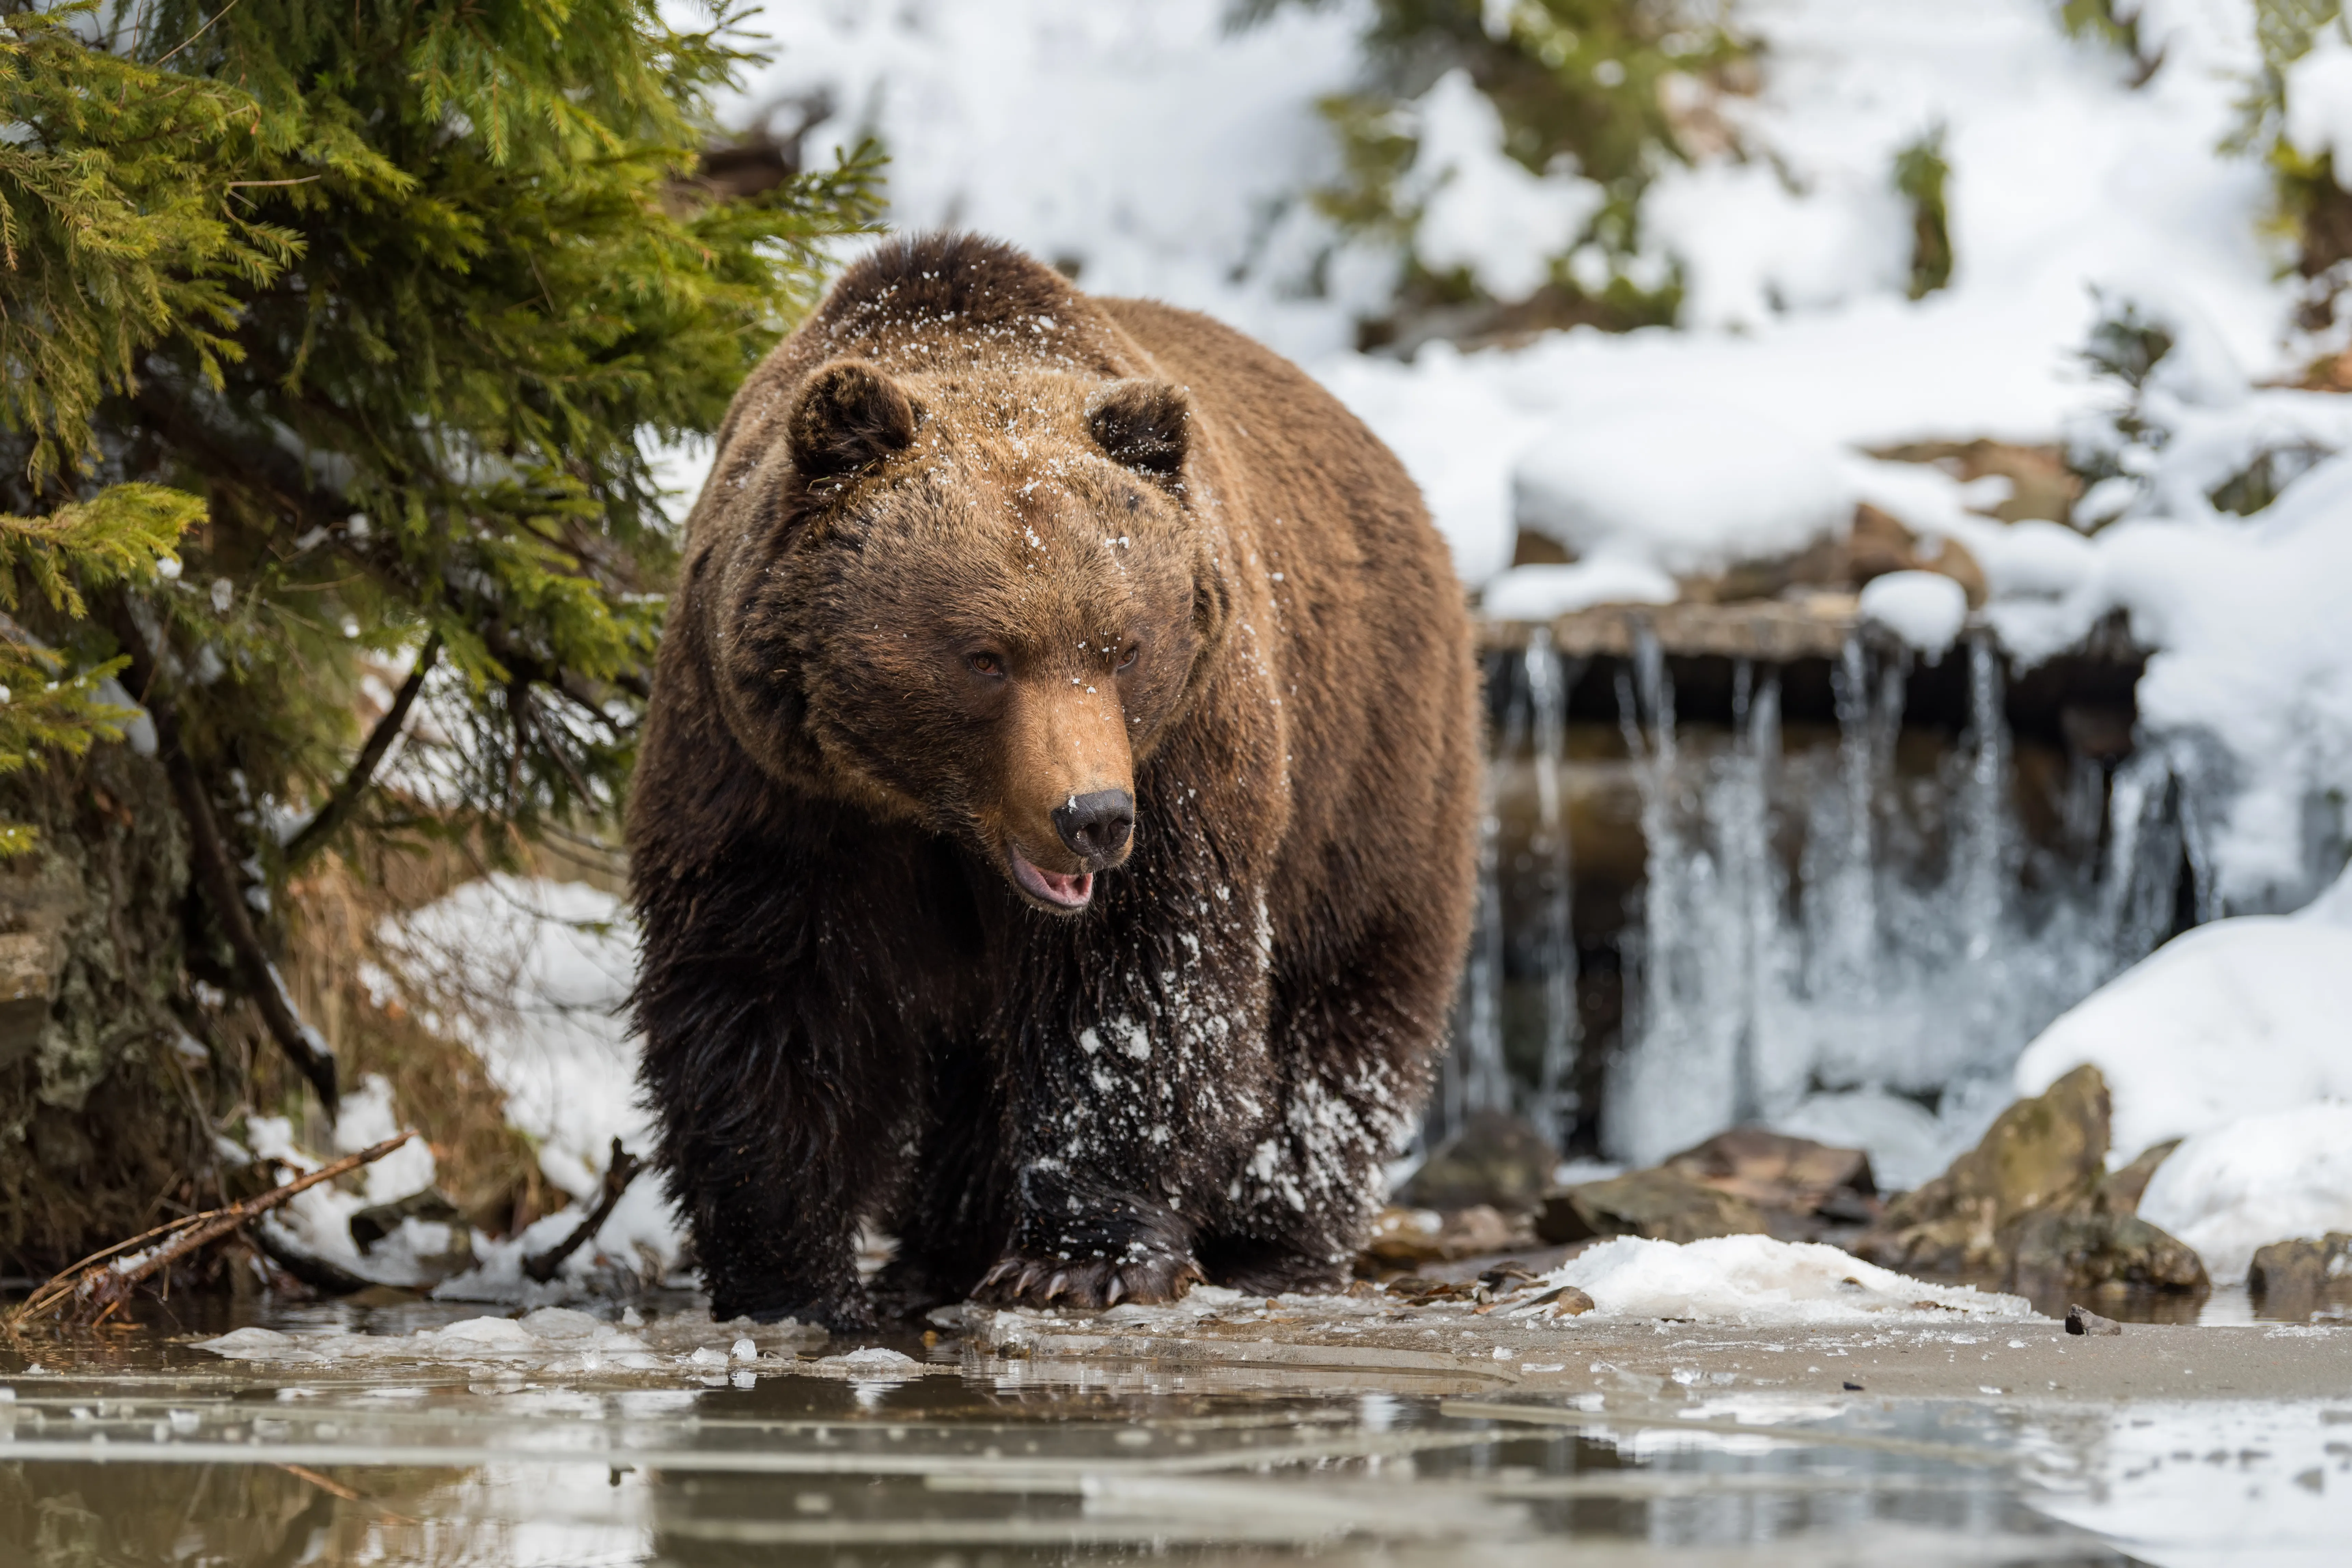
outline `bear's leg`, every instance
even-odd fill
[[[978,1044],[959,1041],[931,1051],[929,1107],[908,1175],[884,1220],[898,1240],[894,1258],[873,1281],[870,1291],[878,1313],[909,1319],[936,1305],[966,1300],[999,1256],[1012,1224],[1012,1196],[1001,1153],[1002,1120],[995,1108],[992,1062]]]
[[[1377,1212],[1381,1188],[1381,1166],[1404,1140],[1422,1107],[1452,1000],[1454,967],[1437,934],[1401,920],[1359,948],[1356,957],[1314,976],[1284,975],[1276,982],[1272,1037],[1279,1043],[1280,1107],[1276,1118],[1243,1160],[1217,1215],[1197,1242],[1197,1253],[1211,1281],[1255,1293],[1329,1290],[1343,1286]]]
[[[647,1035],[641,1076],[660,1118],[660,1157],[669,1192],[690,1227],[716,1318],[797,1319],[855,1328],[873,1321],[854,1265],[858,1221],[903,1161],[903,1130],[915,1106],[905,1087],[915,1076],[906,1052],[875,1019],[827,1009],[820,987],[772,988],[707,965],[650,969],[662,982],[641,987],[638,1015]]]
[[[1095,1306],[1172,1300],[1202,1277],[1192,1241],[1250,1135],[1276,1108],[1265,1030],[1268,956],[1263,904],[1242,885],[1204,881],[1205,895],[1168,887],[1170,857],[1112,886],[1112,907],[1040,938],[1008,996],[1008,1017],[1000,1020],[1005,1160],[1013,1198],[1011,1237],[977,1294],[1007,1303]]]

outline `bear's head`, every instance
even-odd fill
[[[1184,707],[1222,634],[1231,598],[1216,531],[1196,510],[1195,436],[1185,392],[1159,380],[1099,380],[1057,371],[892,373],[862,360],[823,364],[802,382],[777,445],[746,483],[758,501],[729,572],[718,634],[731,726],[785,773],[814,759],[824,788],[882,815],[957,837],[995,867],[1033,907],[1072,915],[1089,906],[1097,874],[1121,864],[1135,844],[1137,771]]]

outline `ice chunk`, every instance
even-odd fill
[[[1934,1285],[1869,1264],[1826,1244],[1782,1242],[1761,1235],[1739,1235],[1679,1244],[1622,1236],[1600,1243],[1546,1275],[1540,1287],[1574,1286],[1590,1296],[1599,1315],[1732,1322],[1750,1325],[1850,1323],[1893,1321],[2021,1320],[2035,1316],[2023,1299],[1962,1287]]]
[[[1936,660],[1950,648],[1967,622],[1968,608],[1966,591],[1960,583],[1947,576],[1922,570],[1901,570],[1882,575],[1865,585],[1860,596],[1860,611],[1865,618],[1885,627],[1914,649]]]

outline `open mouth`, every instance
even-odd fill
[[[1030,862],[1018,848],[1008,846],[1007,854],[1013,879],[1019,887],[1039,902],[1058,911],[1074,912],[1085,909],[1091,900],[1093,876],[1091,873],[1058,873],[1044,870]]]

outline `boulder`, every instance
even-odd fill
[[[1888,1205],[1883,1222],[1854,1243],[1856,1254],[1893,1269],[1995,1280],[2004,1288],[2045,1297],[2107,1286],[2202,1293],[2210,1288],[2207,1270],[2193,1249],[2136,1215],[2141,1194],[2178,1142],[2155,1145],[2120,1170],[2105,1171],[2111,1103],[2098,1069],[2085,1065],[2060,1079],[2044,1094],[2016,1103],[2002,1113],[1976,1148],[1958,1158],[1945,1174]]]
[[[2037,1210],[2021,1218],[2000,1239],[2010,1255],[2009,1283],[2030,1295],[2055,1295],[2107,1285],[2202,1293],[2210,1289],[2210,1279],[2200,1257],[2191,1248],[2133,1214],[2105,1211],[2086,1202]]]
[[[2322,1238],[2290,1239],[2266,1245],[2255,1252],[2249,1270],[2248,1284],[2266,1317],[2301,1319],[2312,1316],[2325,1305],[2352,1302],[2352,1233],[2330,1232]]]
[[[2000,1240],[2002,1229],[2029,1212],[2085,1196],[2104,1175],[2111,1108],[2104,1077],[2087,1065],[2068,1074],[2040,1097],[2018,1102],[2003,1112],[1976,1147],[1955,1161],[1946,1173],[1889,1204],[1883,1223],[1856,1243],[1857,1254],[1889,1268],[1955,1274],[2006,1273],[2010,1258]]]
[[[1449,1211],[1396,1207],[1385,1207],[1377,1218],[1363,1257],[1369,1267],[1358,1270],[1376,1275],[1383,1269],[1412,1270],[1419,1265],[1505,1251],[1529,1240],[1526,1228],[1490,1206],[1479,1205]]]
[[[1763,1212],[1769,1233],[1782,1240],[1812,1240],[1839,1227],[1867,1225],[1880,1217],[1875,1184],[1866,1152],[1743,1125],[1722,1133],[1664,1162],[1663,1168],[1751,1203]]]
[[[1899,570],[1927,571],[1950,578],[1963,588],[1971,609],[1982,608],[1990,590],[1981,566],[1965,546],[1953,539],[1921,538],[1889,514],[1867,502],[1858,505],[1847,543],[1847,575],[1856,588]]]
[[[1394,1196],[1396,1203],[1411,1207],[1452,1211],[1484,1205],[1508,1213],[1526,1213],[1539,1206],[1559,1157],[1551,1144],[1526,1120],[1504,1112],[1486,1110],[1469,1113],[1459,1130],[1433,1151]]]
[[[1581,1184],[1549,1194],[1534,1222],[1537,1235],[1546,1242],[1562,1244],[1600,1237],[1632,1236],[1677,1242],[1738,1234],[1767,1232],[1766,1217],[1755,1203],[1669,1167],[1656,1167],[1606,1180]]]

